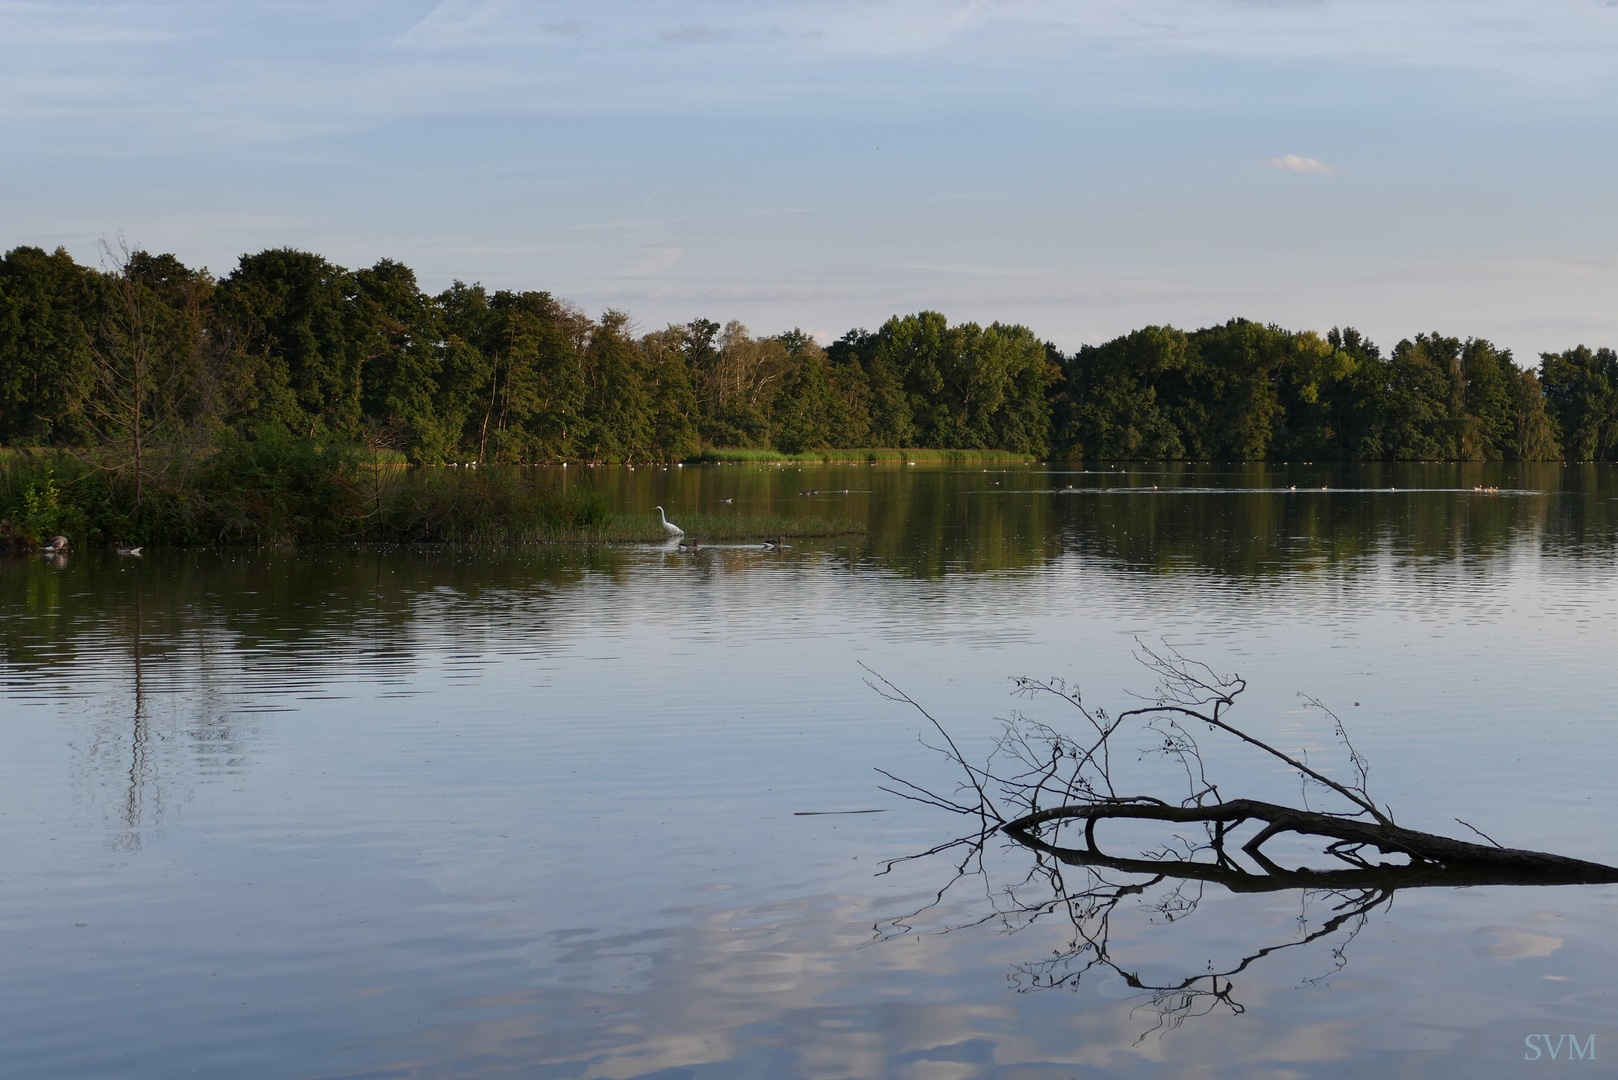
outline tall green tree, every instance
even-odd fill
[[[362,427],[369,439],[406,450],[414,461],[441,462],[459,436],[438,412],[437,400],[442,361],[442,334],[437,306],[419,288],[412,270],[400,263],[385,259],[352,275],[354,291],[352,324],[360,337]]]
[[[1555,460],[1561,457],[1562,452],[1555,435],[1555,426],[1547,412],[1544,392],[1534,370],[1518,369],[1514,377],[1511,409],[1513,422],[1513,428],[1508,459],[1520,461],[1538,461]]]
[[[676,460],[693,456],[702,448],[699,424],[701,416],[691,371],[687,364],[684,349],[686,337],[685,327],[670,326],[667,330],[646,335],[639,344],[643,360],[644,379],[653,418],[650,447],[653,456],[667,460]]]
[[[1384,428],[1383,402],[1392,384],[1390,365],[1377,346],[1353,327],[1335,328],[1326,335],[1343,373],[1342,378],[1329,386],[1339,456],[1345,460],[1383,460],[1389,455]]]
[[[1342,460],[1352,457],[1351,443],[1353,423],[1353,379],[1364,361],[1353,352],[1340,347],[1341,341],[1309,332],[1290,335],[1286,357],[1277,370],[1276,384],[1278,408],[1277,418],[1270,454],[1283,460]]]
[[[1447,340],[1419,334],[1414,341],[1407,339],[1397,343],[1390,356],[1383,406],[1382,438],[1386,457],[1393,460],[1445,460],[1453,458],[1456,448],[1455,430],[1452,420],[1452,385]]]
[[[1187,452],[1193,459],[1245,460],[1263,459],[1269,454],[1272,432],[1283,420],[1275,382],[1291,346],[1290,337],[1282,331],[1243,319],[1234,319],[1221,326],[1202,329],[1191,335],[1185,363],[1164,373],[1159,396],[1185,443]]]
[[[594,325],[585,354],[585,416],[588,434],[583,442],[586,454],[591,460],[632,462],[650,457],[656,421],[643,373],[643,358],[631,337],[629,318],[625,313],[610,309]]]
[[[1083,347],[1068,361],[1066,381],[1057,403],[1057,448],[1074,459],[1109,460],[1137,459],[1157,460],[1182,458],[1186,450],[1178,427],[1158,401],[1157,382],[1191,363],[1195,351],[1187,334],[1171,327],[1150,326],[1100,345]]]
[[[1539,371],[1547,408],[1557,427],[1561,447],[1569,459],[1579,461],[1611,461],[1618,450],[1618,354],[1608,348],[1593,350],[1581,345],[1558,353],[1542,353]]]
[[[585,430],[585,347],[592,330],[590,321],[579,309],[544,292],[500,292],[493,297],[490,309],[497,318],[482,346],[492,365],[484,437],[480,437],[480,449],[492,444],[496,460],[517,461],[558,460],[577,455],[578,443]]]
[[[1518,430],[1518,368],[1509,350],[1498,348],[1482,338],[1469,338],[1461,348],[1459,367],[1465,382],[1460,397],[1464,414],[1459,425],[1457,456],[1463,460],[1504,460],[1515,455]]]
[[[487,418],[493,407],[488,404],[494,365],[481,346],[498,334],[499,315],[492,309],[487,291],[479,284],[468,285],[458,280],[433,300],[442,336],[434,407],[443,426],[446,452],[452,460],[472,460],[487,437]]]
[[[17,247],[0,258],[0,445],[50,445],[81,444],[92,437],[79,410],[92,385],[91,335],[86,319],[100,285],[91,271],[77,264],[63,247],[50,254],[36,247]]]
[[[794,453],[813,449],[830,448],[838,436],[846,436],[849,426],[847,408],[837,392],[826,352],[811,338],[797,329],[776,339],[789,363],[786,381],[772,402],[771,441],[779,449]]]
[[[279,421],[298,435],[325,430],[346,436],[359,435],[362,423],[362,370],[367,342],[352,302],[356,286],[349,272],[317,255],[281,247],[242,257],[237,268],[220,284],[219,306],[226,317],[235,320],[241,328],[241,348],[256,369],[253,382],[258,395],[252,411],[262,419]]]

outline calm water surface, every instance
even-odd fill
[[[1014,709],[1066,725],[1064,713],[1009,697],[1011,676],[1066,676],[1094,703],[1124,708],[1153,681],[1133,658],[1137,640],[1164,641],[1252,683],[1236,714],[1257,733],[1337,768],[1332,732],[1296,696],[1305,691],[1337,709],[1371,767],[1371,791],[1408,826],[1470,837],[1458,817],[1505,843],[1618,864],[1618,732],[1612,722],[1618,626],[1618,475],[1592,467],[1196,468],[1076,471],[831,466],[558,470],[557,482],[605,488],[626,509],[774,511],[851,516],[869,531],[771,554],[743,546],[684,553],[657,547],[154,552],[138,560],[94,552],[0,563],[0,1069],[3,1077],[916,1078],[1527,1076],[1602,1069],[1567,1057],[1566,1034],[1618,1056],[1618,886],[1410,890],[1313,940],[1344,896],[1202,892],[1190,911],[1127,901],[1114,911],[1105,966],[1072,979],[1072,922],[981,919],[1032,864],[1027,852],[995,849],[978,877],[930,902],[954,871],[947,855],[882,866],[955,836],[955,816],[884,793],[878,767],[948,792],[957,780],[922,742],[925,720],[866,685],[878,673],[929,707],[978,756]],[[1296,779],[1232,748],[1207,744],[1225,794],[1300,801]],[[1151,992],[1205,972],[1230,972],[1219,998]],[[1525,1061],[1525,1036],[1544,1034],[1563,1052]]]

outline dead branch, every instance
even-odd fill
[[[1306,704],[1326,717],[1348,760],[1353,779],[1341,780],[1232,723],[1229,713],[1248,684],[1237,675],[1224,676],[1166,646],[1156,650],[1140,645],[1137,656],[1159,681],[1144,705],[1111,715],[1086,703],[1078,689],[1060,680],[1016,679],[1015,694],[1025,698],[1055,697],[1079,714],[1080,737],[1014,713],[982,764],[969,763],[943,724],[913,698],[873,671],[871,685],[884,697],[916,708],[944,740],[935,750],[963,771],[965,780],[949,797],[883,772],[894,785],[883,790],[975,820],[973,831],[920,854],[889,860],[883,871],[931,855],[950,853],[953,873],[927,904],[877,932],[905,933],[963,880],[981,880],[990,911],[948,931],[995,920],[1011,931],[1060,914],[1073,931],[1071,947],[1017,971],[1024,990],[1073,985],[1088,971],[1103,967],[1146,995],[1159,1033],[1216,1008],[1239,1014],[1232,978],[1265,956],[1344,932],[1333,952],[1336,969],[1346,963],[1344,949],[1371,913],[1403,888],[1618,883],[1618,868],[1550,853],[1504,847],[1467,822],[1488,845],[1402,827],[1368,792],[1369,764],[1353,746],[1340,719],[1318,700],[1304,696]],[[1333,912],[1320,927],[1250,953],[1233,965],[1207,965],[1184,979],[1150,981],[1113,957],[1108,943],[1114,913],[1125,900],[1135,900],[1160,921],[1171,922],[1194,913],[1208,884],[1239,894],[1297,890],[1305,900],[1327,898]],[[1250,798],[1226,798],[1209,773],[1195,734],[1198,724],[1287,765],[1301,779],[1345,801],[1341,810],[1302,809]],[[1166,757],[1184,768],[1185,796],[1123,795],[1115,787],[1114,746],[1127,732],[1150,738],[1141,755]],[[1195,827],[1149,851],[1129,854],[1105,850],[1097,826],[1120,820]],[[1314,840],[1336,868],[1283,867],[1265,846],[1285,834]],[[1009,884],[994,887],[985,856],[995,837],[1009,841],[1004,853],[1032,852],[1034,863]],[[1063,871],[1082,869],[1085,881],[1070,885]],[[1257,827],[1237,848],[1237,830]]]

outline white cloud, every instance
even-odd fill
[[[1338,167],[1330,165],[1313,158],[1292,154],[1287,154],[1268,159],[1260,163],[1265,167],[1305,175],[1331,176],[1341,171]]]
[[[1549,0],[1535,7],[1513,0],[1327,0],[1287,3],[1248,0],[964,0],[760,0],[741,6],[730,0],[443,0],[398,41],[412,47],[477,46],[503,48],[554,40],[561,25],[574,34],[583,29],[618,48],[640,48],[684,40],[694,27],[726,37],[739,49],[790,58],[795,55],[857,57],[923,54],[968,42],[975,56],[1018,55],[1033,45],[1106,41],[1154,51],[1269,59],[1369,62],[1414,69],[1457,68],[1508,73],[1541,84],[1586,85],[1604,80],[1618,35],[1618,11],[1597,0]]]

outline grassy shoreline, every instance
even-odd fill
[[[1006,463],[1026,464],[1041,460],[1035,456],[999,450],[973,450],[918,448],[856,448],[790,453],[766,449],[736,448],[712,448],[685,460],[685,464],[768,464],[787,463],[858,464],[882,462],[901,463],[941,462]]]
[[[69,453],[0,455],[0,550],[29,551],[56,535],[66,535],[74,547],[137,545],[198,546],[334,543],[641,543],[665,541],[667,535],[656,516],[617,510],[606,493],[588,488],[559,489],[553,472],[506,466],[452,469],[378,466],[360,449],[289,438],[227,444],[200,461],[149,461],[138,496],[128,465]],[[757,514],[690,512],[677,519],[690,538],[707,541],[826,537],[864,532],[864,526],[846,519]]]

